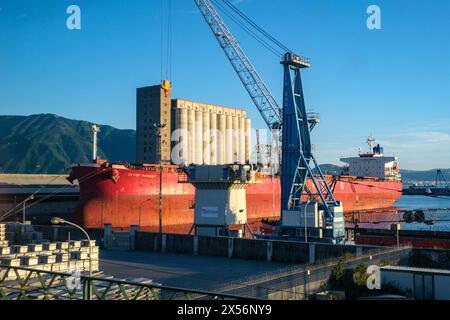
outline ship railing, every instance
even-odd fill
[[[48,271],[30,268],[10,266],[0,266],[0,300],[222,300],[251,299],[247,297],[206,291],[166,286],[154,283],[150,280],[129,281],[108,277],[94,276],[90,276],[78,273]]]

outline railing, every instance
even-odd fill
[[[273,294],[282,293],[290,299],[298,300],[307,298],[311,294],[318,292],[318,287],[310,287],[310,285],[318,282],[325,283],[327,282],[334,266],[339,263],[339,259],[333,258],[334,259],[324,260],[317,263],[298,265],[254,276],[239,279],[239,283],[230,283],[227,287],[223,287],[223,291],[232,294],[250,296],[261,299],[266,299]],[[348,257],[344,259],[345,263],[345,268],[354,269],[360,264],[377,265],[383,261],[395,262],[409,255],[411,247],[405,246],[398,248],[389,248],[376,252],[369,252],[359,256]],[[294,290],[294,288],[303,286],[303,290]]]
[[[205,291],[180,288],[165,286],[153,283],[149,280],[137,282],[114,279],[109,277],[88,276],[75,273],[54,272],[21,267],[5,266],[0,266],[0,300],[225,300],[248,299],[248,298],[234,295],[220,294]]]

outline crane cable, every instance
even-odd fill
[[[172,14],[172,0],[168,0],[168,8],[167,29],[167,63],[166,78],[170,80],[172,80],[172,32],[173,27]]]
[[[246,22],[254,28],[265,37],[270,41],[281,49],[285,52],[293,52],[289,48],[282,43],[258,25],[234,5],[228,0],[222,0],[225,4],[226,5],[238,15]]]
[[[160,0],[160,73],[161,81],[164,81],[163,77],[168,80],[172,80],[172,67],[173,45],[173,9],[172,0]],[[167,3],[167,6],[164,4]]]
[[[163,79],[163,75],[164,57],[163,59],[164,51],[164,22],[163,18],[164,4],[164,0],[160,0],[160,80],[162,83]]]
[[[217,1],[213,0],[210,2],[214,3],[215,7],[230,19],[238,26],[242,29],[248,34],[255,40],[276,56],[279,57],[282,55],[282,52],[280,51],[272,45],[259,36],[247,26],[241,22],[227,9],[223,6]]]

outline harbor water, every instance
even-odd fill
[[[404,195],[395,203],[393,208],[388,209],[375,212],[359,213],[350,218],[347,217],[347,226],[354,226],[356,221],[351,218],[357,219],[357,224],[362,228],[389,229],[392,224],[399,222],[401,226],[401,230],[413,230],[436,231],[441,231],[450,232],[450,197],[440,196],[418,196]],[[405,212],[411,212],[421,210],[425,213],[425,220],[429,223],[422,223],[416,222],[408,223],[404,221],[404,216]]]

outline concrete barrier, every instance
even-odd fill
[[[303,264],[309,262],[309,244],[299,242],[289,241],[285,241],[275,240],[272,245],[273,246],[272,261],[277,262],[299,263]]]
[[[44,239],[54,242],[63,241],[67,241],[70,233],[70,239],[75,240],[79,240],[87,238],[81,231],[76,228],[70,226],[50,225],[33,225],[34,230],[42,233]],[[98,244],[103,244],[103,229],[87,229],[88,234],[92,240],[96,240]]]
[[[180,253],[187,254],[194,254],[194,236],[190,235],[185,235],[169,234],[167,235],[166,236],[166,252]]]
[[[229,257],[229,238],[225,237],[198,237],[198,254],[201,255],[208,256]]]
[[[162,236],[157,233],[139,232],[135,232],[135,248],[139,251],[179,253],[208,256],[228,257],[249,260],[256,260],[291,263],[314,263],[339,257],[345,254],[349,254],[352,256],[359,256],[371,252],[377,252],[384,248],[372,246],[342,245],[335,245],[320,243],[307,243],[292,241],[257,239],[248,239],[224,237],[208,237],[174,234],[163,234]]]
[[[250,239],[234,238],[234,245],[233,256],[234,258],[250,260],[267,260],[267,240],[256,240]]]

